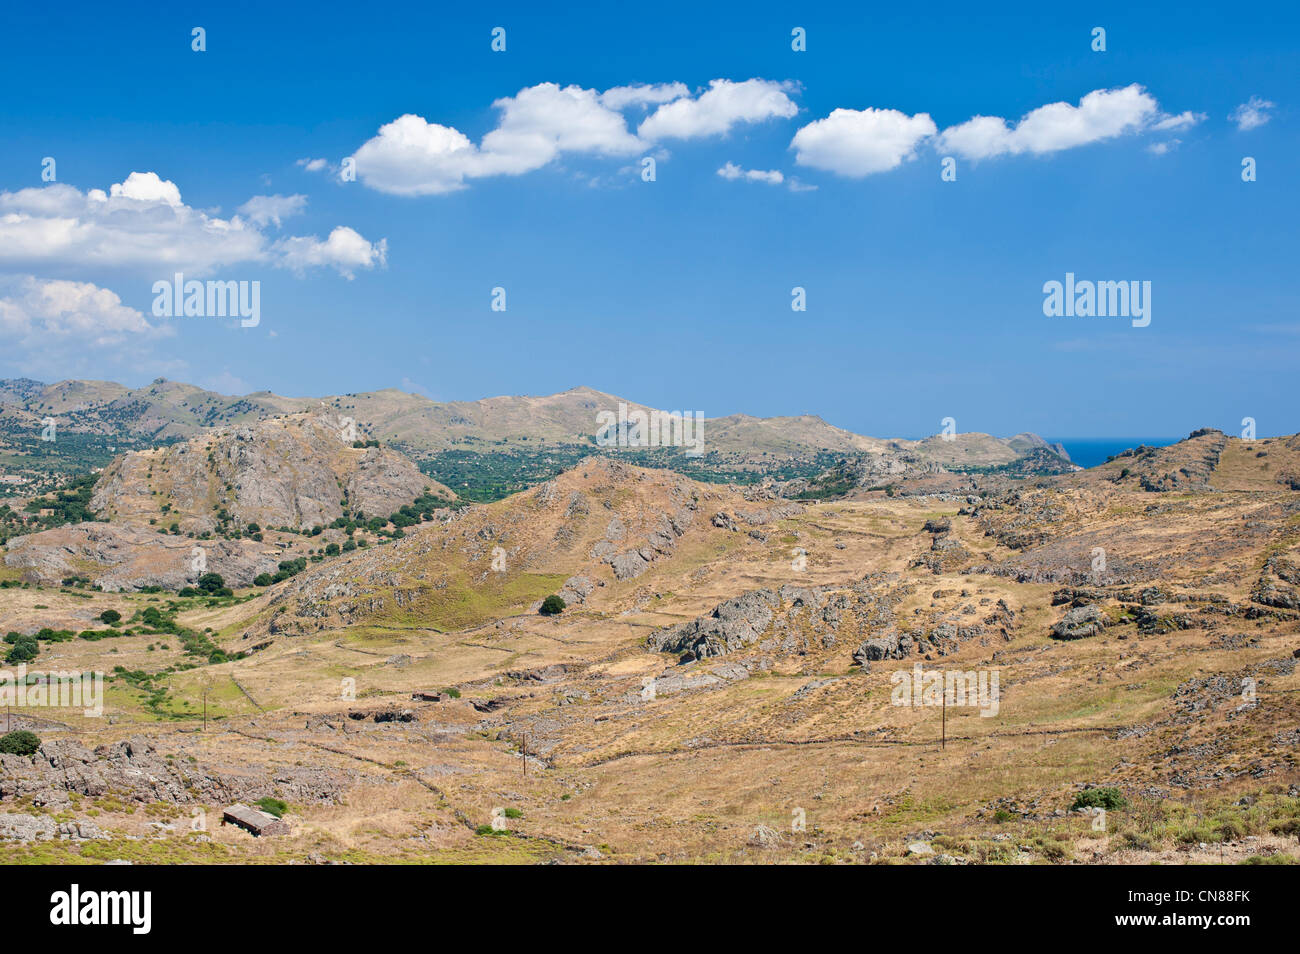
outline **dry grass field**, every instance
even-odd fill
[[[175,606],[177,623],[244,657],[190,668],[180,642],[161,634],[44,643],[33,669],[161,672],[148,692],[119,677],[108,682],[103,719],[60,710],[13,709],[9,716],[47,739],[69,738],[91,748],[146,737],[162,759],[184,760],[241,793],[284,799],[292,834],[260,838],[218,823],[223,804],[204,798],[204,785],[158,800],[114,791],[57,799],[7,794],[4,810],[94,820],[110,839],[2,843],[6,860],[529,862],[1103,863],[1294,862],[1299,855],[1300,611],[1292,604],[1300,559],[1300,495],[1276,481],[1295,453],[1286,441],[1229,442],[1210,469],[1209,485],[1154,493],[1117,474],[1123,462],[1065,477],[990,487],[976,498],[881,495],[799,506],[665,473],[591,460],[542,487],[420,527],[399,541],[333,561],[243,601],[214,606],[170,596],[31,587],[0,590],[0,630],[85,629],[106,608],[132,619],[147,606]],[[770,591],[766,621],[725,649],[685,659],[649,648],[647,638],[753,591]],[[967,705],[897,705],[897,673],[997,673],[996,714]],[[1092,635],[1059,639],[1052,627],[1081,609],[1101,620]],[[1075,807],[1090,788],[1116,791],[1104,816]],[[543,617],[535,607],[546,593],[574,593],[564,613]],[[866,661],[860,646],[883,637],[887,651]]]

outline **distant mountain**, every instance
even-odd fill
[[[46,386],[28,379],[0,381],[0,426],[7,432],[38,429],[43,417],[54,416],[63,432],[162,441],[190,438],[212,427],[249,422],[326,406],[386,442],[394,444],[417,459],[452,451],[488,454],[566,448],[597,448],[602,415],[664,414],[657,409],[583,386],[548,396],[500,396],[471,401],[439,402],[395,389],[312,398],[290,398],[263,391],[239,397],[223,395],[161,378],[142,388],[129,389],[109,382],[66,381]],[[1063,450],[1030,433],[1004,439],[977,433],[937,436],[918,441],[867,437],[839,428],[814,415],[763,418],[738,413],[703,421],[703,451],[723,467],[760,468],[784,460],[811,460],[820,455],[907,454],[924,463],[959,468],[1003,467],[1029,455],[1045,453],[1069,462]],[[685,448],[673,447],[666,454],[684,453]]]

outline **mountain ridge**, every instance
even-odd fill
[[[117,383],[71,379],[47,385],[30,379],[0,379],[0,404],[20,417],[8,426],[37,427],[42,417],[65,415],[74,419],[60,422],[65,432],[132,435],[157,440],[190,438],[207,428],[299,412],[324,405],[351,417],[380,439],[394,443],[416,458],[458,447],[490,453],[520,445],[594,446],[598,428],[596,412],[669,412],[582,385],[549,395],[495,395],[471,401],[440,402],[395,388],[315,397],[288,397],[264,390],[242,395],[226,395],[160,377],[142,388],[128,388]],[[806,456],[818,453],[860,454],[911,451],[940,462],[989,466],[1011,463],[1031,447],[1049,448],[1068,463],[1063,449],[1027,432],[1005,439],[977,432],[931,436],[918,440],[872,437],[837,427],[814,413],[760,417],[742,412],[704,419],[704,442],[712,452],[736,458]]]

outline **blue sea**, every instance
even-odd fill
[[[1049,442],[1063,444],[1071,459],[1076,464],[1086,468],[1096,466],[1105,462],[1108,458],[1125,450],[1144,444],[1148,446],[1167,446],[1178,442],[1183,437],[1143,437],[1139,438],[1048,438]]]

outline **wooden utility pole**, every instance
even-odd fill
[[[526,776],[527,772],[527,737],[525,733],[522,737],[522,741],[521,748],[523,760],[523,775]]]
[[[206,698],[209,687],[204,684],[202,691],[203,717],[203,731],[206,731],[206,724],[207,720],[206,711]]]
[[[945,687],[943,691],[941,725],[942,725],[941,734],[941,749],[946,749],[946,708],[947,692]]]

